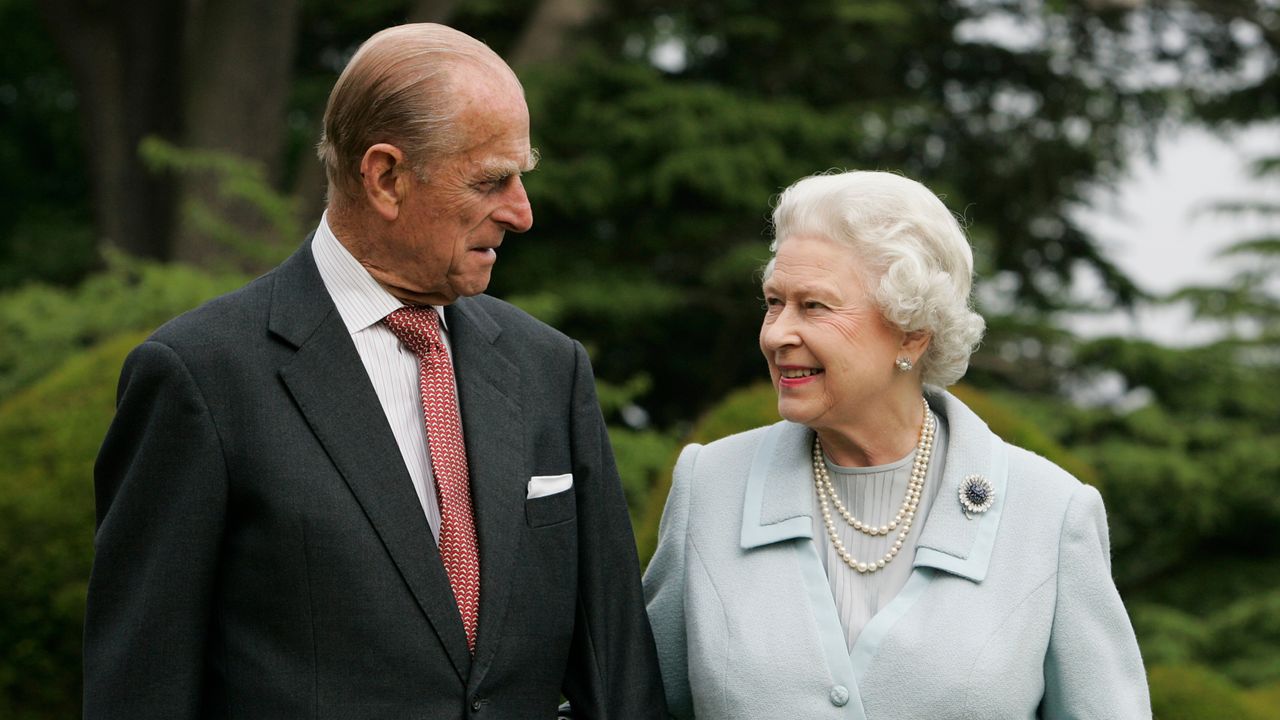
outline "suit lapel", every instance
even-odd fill
[[[446,650],[460,678],[465,682],[469,671],[470,659],[460,618],[436,546],[380,404],[348,332],[325,288],[312,258],[309,241],[275,272],[268,329],[281,339],[297,348],[295,356],[280,369],[280,376],[321,444],[357,499]]]
[[[522,381],[519,370],[495,345],[502,330],[477,300],[464,298],[445,308],[452,347],[480,550],[481,597],[475,671],[482,673],[487,669],[499,645],[502,623],[510,596],[521,528],[524,524],[524,504],[528,480],[523,413],[518,397]]]

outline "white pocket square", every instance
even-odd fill
[[[573,483],[573,477],[571,473],[551,476],[532,476],[528,482],[527,499],[532,499],[546,496],[565,491],[571,488]]]

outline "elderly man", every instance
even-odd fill
[[[441,25],[410,25],[378,32],[352,58],[330,95],[320,150],[329,178],[329,206],[314,235],[277,270],[164,326],[129,356],[121,376],[117,413],[95,467],[98,527],[85,633],[85,717],[90,718],[553,718],[563,692],[579,717],[632,719],[666,716],[653,642],[644,611],[630,523],[582,346],[484,292],[505,233],[528,231],[533,217],[520,175],[535,165],[522,87],[506,64],[482,43]]]

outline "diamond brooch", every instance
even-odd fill
[[[984,476],[977,474],[972,474],[965,477],[959,487],[959,499],[967,517],[972,519],[973,515],[983,513],[991,507],[995,499],[995,492],[993,486]]]

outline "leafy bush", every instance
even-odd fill
[[[114,412],[116,379],[126,353],[143,339],[143,334],[129,334],[67,359],[59,369],[0,405],[0,619],[0,716],[17,720],[57,717],[78,717],[81,691],[81,643],[86,586],[93,554],[94,506],[91,465]]]
[[[1240,595],[1206,610],[1193,610],[1141,601],[1131,603],[1130,610],[1146,662],[1151,665],[1197,664],[1212,667],[1227,680],[1246,687],[1262,687],[1268,684],[1280,684],[1280,588],[1274,585],[1260,592]]]
[[[1267,720],[1275,717],[1274,712],[1261,712],[1257,705],[1229,680],[1207,668],[1191,665],[1179,666],[1156,666],[1149,669],[1148,677],[1152,694],[1153,715],[1160,720]]]
[[[243,285],[245,277],[233,274],[214,275],[189,267],[134,260],[118,255],[112,255],[107,271],[91,276],[79,286],[70,289],[34,284],[0,294],[0,336],[6,339],[0,346],[0,401],[33,382],[76,352],[124,332],[153,329],[174,316],[212,297]]]

